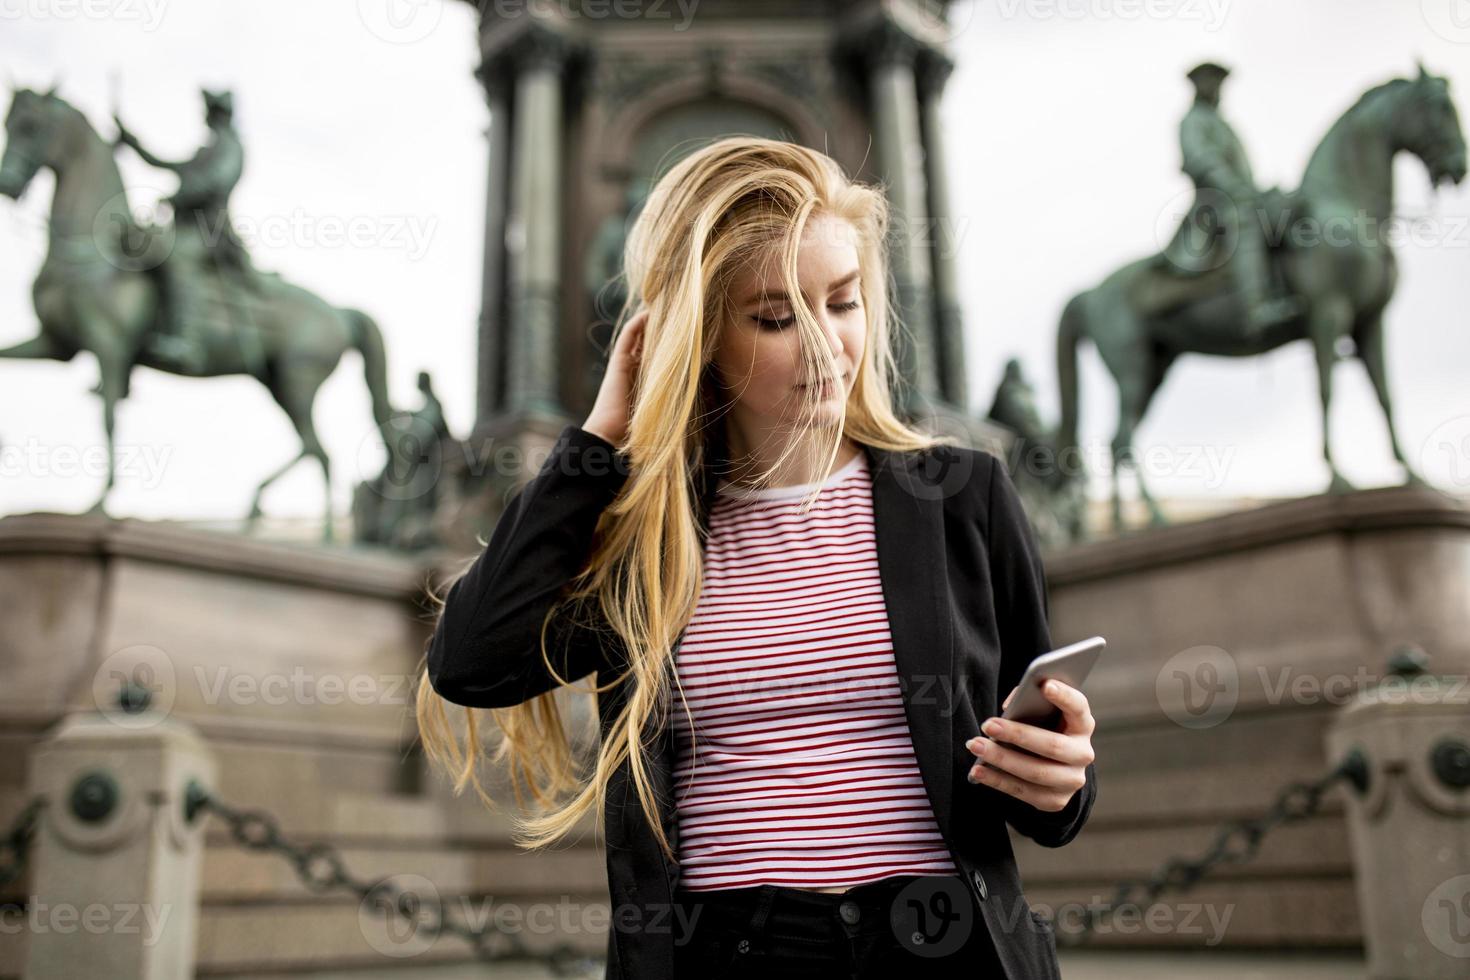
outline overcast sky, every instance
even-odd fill
[[[232,206],[257,262],[337,304],[368,310],[385,331],[394,404],[416,407],[415,373],[430,370],[456,434],[472,423],[487,112],[471,73],[477,62],[473,8],[450,0],[359,0],[355,3],[0,0],[0,58],[17,84],[43,88],[60,79],[60,92],[110,138],[114,106],[150,149],[167,158],[187,158],[205,137],[198,88],[232,87],[248,163]],[[1177,124],[1192,95],[1183,72],[1205,58],[1232,66],[1223,104],[1250,151],[1259,183],[1295,187],[1311,150],[1333,120],[1369,86],[1414,71],[1415,58],[1450,78],[1463,117],[1470,88],[1470,19],[1449,0],[1391,3],[1374,0],[1003,0],[959,2],[955,14],[956,68],[944,103],[966,315],[972,410],[986,408],[1007,357],[1021,357],[1048,423],[1059,415],[1054,362],[1056,320],[1066,299],[1125,262],[1155,250],[1190,183],[1179,170]],[[1190,356],[1178,361],[1135,442],[1168,451],[1150,482],[1157,495],[1307,495],[1325,488],[1315,367],[1305,341],[1261,357],[1235,360]],[[1432,481],[1456,493],[1470,492],[1470,183],[1431,195],[1423,165],[1402,155],[1396,165],[1398,214],[1429,221],[1398,250],[1401,286],[1388,314],[1388,356],[1401,440]],[[241,377],[195,381],[139,369],[118,420],[125,465],[109,504],[115,516],[229,519],[244,515],[256,484],[297,451],[294,431],[261,385]],[[69,363],[0,360],[0,513],[88,508],[102,488],[95,359],[85,353]],[[41,262],[53,180],[41,175],[21,203],[0,200],[0,347],[36,333],[29,286]],[[315,419],[335,466],[334,498],[345,510],[354,484],[379,466],[359,359],[349,353],[321,392]],[[1399,482],[1380,411],[1359,363],[1339,364],[1331,426],[1340,469],[1362,487]],[[1091,347],[1083,347],[1083,442],[1106,448],[1116,422],[1116,389]],[[319,471],[302,463],[265,497],[271,515],[317,515],[322,493]],[[173,179],[119,153],[135,211],[173,189]]]

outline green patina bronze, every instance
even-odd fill
[[[1082,527],[1086,502],[1086,472],[1079,468],[1067,473],[1056,473],[1057,430],[1044,424],[1036,404],[1034,387],[1026,377],[1019,359],[1013,357],[1008,360],[986,417],[1010,430],[1016,438],[1007,451],[1007,466],[1040,540],[1047,547],[1061,547],[1074,542],[1073,528]]]
[[[1264,328],[1302,312],[1296,297],[1268,297],[1268,259],[1265,232],[1256,222],[1242,221],[1241,214],[1252,214],[1264,204],[1261,188],[1257,188],[1244,146],[1219,109],[1220,90],[1228,69],[1208,61],[1187,73],[1196,90],[1195,100],[1180,123],[1181,168],[1194,182],[1197,192],[1189,212],[1163,256],[1186,275],[1203,273],[1228,258],[1250,334],[1259,335]]]
[[[136,365],[196,378],[244,374],[260,380],[288,415],[301,440],[300,452],[257,487],[247,521],[261,516],[261,496],[268,487],[304,458],[317,460],[326,482],[323,537],[333,540],[330,464],[313,425],[312,408],[317,392],[348,349],[362,353],[375,422],[380,432],[390,420],[384,345],[377,324],[363,312],[334,305],[276,275],[256,271],[230,226],[226,202],[243,160],[223,95],[206,94],[213,142],[186,164],[167,164],[145,152],[125,129],[118,141],[145,153],[145,160],[177,171],[181,186],[171,199],[177,220],[164,223],[140,221],[132,211],[109,143],[53,89],[49,91],[15,90],[6,119],[6,146],[0,161],[0,194],[19,199],[41,168],[54,171],[57,189],[49,216],[47,253],[31,291],[40,329],[35,337],[0,351],[0,357],[67,360],[86,350],[97,358],[109,463],[106,485],[90,512],[101,513],[115,481],[115,413]]]
[[[233,93],[202,90],[210,141],[185,162],[169,162],[148,151],[115,115],[118,135],[114,144],[131,147],[149,165],[172,172],[179,178],[179,189],[165,200],[173,207],[173,247],[168,260],[157,265],[164,289],[163,304],[164,321],[148,340],[161,357],[177,359],[184,374],[197,374],[205,370],[206,346],[203,319],[210,313],[197,285],[204,269],[233,277],[235,285],[254,287],[259,278],[229,216],[228,199],[243,173],[244,153],[241,139],[233,124]]]
[[[1323,453],[1330,475],[1330,493],[1354,489],[1335,467],[1328,432],[1333,366],[1348,344],[1367,370],[1384,414],[1396,459],[1404,466],[1408,483],[1423,483],[1397,439],[1384,357],[1383,312],[1397,285],[1390,224],[1393,219],[1393,159],[1402,150],[1422,160],[1434,185],[1462,182],[1466,173],[1466,145],[1447,80],[1419,68],[1417,78],[1392,80],[1368,90],[1334,124],[1317,145],[1296,192],[1256,191],[1239,141],[1218,114],[1218,83],[1224,73],[1215,66],[1191,73],[1199,94],[1181,129],[1185,169],[1196,182],[1196,200],[1164,251],[1129,263],[1066,303],[1059,327],[1057,350],[1062,416],[1055,447],[1059,460],[1054,479],[1065,487],[1077,474],[1077,351],[1080,340],[1090,338],[1119,388],[1119,422],[1112,444],[1112,518],[1115,530],[1124,530],[1118,484],[1121,467],[1132,467],[1152,525],[1167,523],[1133,462],[1133,435],[1176,357],[1189,352],[1231,357],[1258,355],[1298,339],[1309,340],[1316,355],[1323,427]],[[1084,535],[1078,511],[1072,537]]]

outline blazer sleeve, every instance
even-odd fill
[[[986,519],[986,542],[1001,651],[998,690],[1002,699],[1017,685],[1030,661],[1053,649],[1049,628],[1049,597],[1037,539],[1004,461],[990,453],[991,461]],[[1006,793],[997,792],[1007,820],[1017,831],[1046,847],[1060,847],[1071,841],[1086,823],[1096,797],[1095,763],[1089,763],[1085,771],[1086,783],[1060,812],[1042,811]]]
[[[486,547],[467,572],[452,584],[427,649],[426,664],[431,687],[448,701],[469,707],[502,708],[522,703],[561,685],[547,670],[540,651],[540,629],[547,612],[587,561],[599,516],[620,490],[629,474],[627,457],[611,443],[579,426],[566,425],[537,475],[518,491],[495,526]],[[566,629],[560,614],[547,629],[547,654],[566,682],[574,681],[610,664],[602,631]]]

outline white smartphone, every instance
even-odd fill
[[[1001,716],[1005,720],[1014,720],[1055,731],[1061,727],[1063,712],[1042,693],[1041,686],[1047,679],[1055,679],[1080,690],[1106,644],[1106,640],[1100,636],[1093,636],[1042,655],[1036,658],[1029,664],[1018,685],[1015,694]]]

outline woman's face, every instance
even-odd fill
[[[724,325],[712,359],[731,400],[731,422],[747,434],[765,434],[810,417],[806,405],[815,392],[808,389],[797,334],[794,305],[784,296],[779,254],[770,254],[758,269],[742,271],[731,285],[734,319]],[[835,385],[813,386],[820,397],[813,420],[820,424],[835,423],[854,383],[866,339],[866,323],[860,290],[857,230],[848,220],[822,214],[813,214],[807,222],[798,251],[798,287],[813,312],[835,360],[840,379]]]

